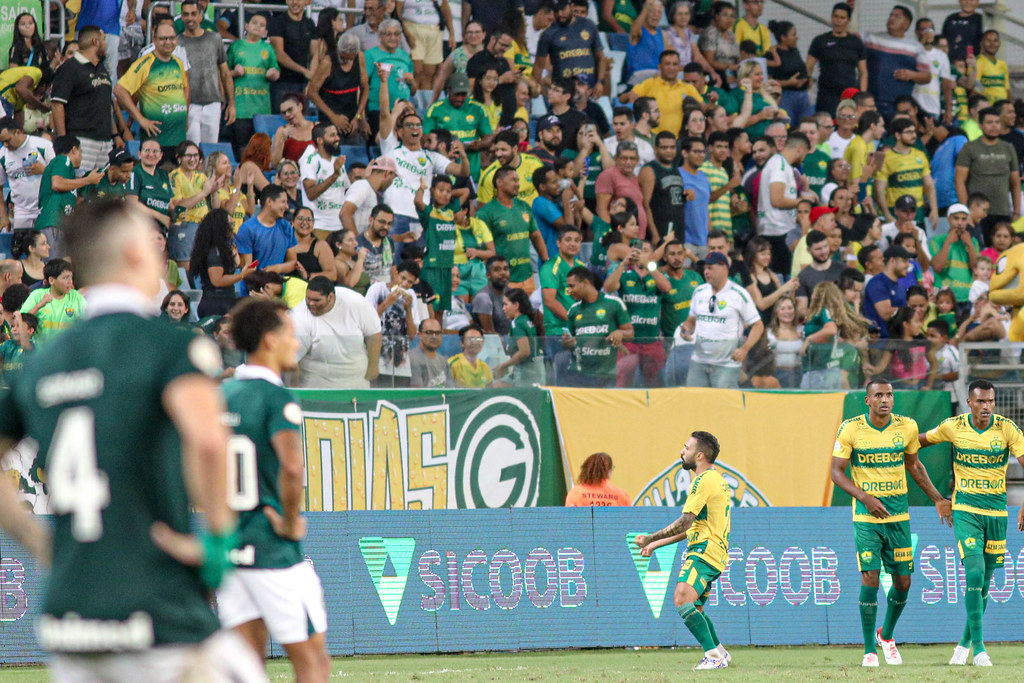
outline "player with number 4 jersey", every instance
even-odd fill
[[[213,378],[221,369],[219,350],[210,340],[173,328],[147,313],[165,267],[152,239],[152,220],[120,201],[100,200],[80,206],[64,225],[64,236],[80,285],[88,287],[89,318],[29,357],[7,393],[0,394],[0,441],[33,437],[39,445],[35,467],[43,469],[53,511],[53,562],[35,632],[41,645],[52,653],[50,677],[56,681],[99,681],[262,680],[261,664],[238,635],[221,630],[207,598],[228,569],[228,551],[233,545],[235,518],[228,506],[225,455],[229,433],[217,420],[223,405]],[[191,504],[205,509],[208,532],[200,543],[189,535]],[[190,557],[178,552],[184,544],[191,549]]]
[[[299,681],[328,681],[331,666],[325,647],[327,620],[321,584],[311,564],[305,561],[301,543],[307,529],[300,513],[304,491],[301,435],[302,411],[280,378],[283,371],[296,369],[299,344],[286,304],[278,300],[248,297],[230,311],[231,333],[237,348],[247,354],[247,361],[223,387],[228,409],[225,420],[235,431],[228,453],[229,479],[237,484],[231,492],[231,505],[239,513],[239,541],[230,558],[237,568],[218,593],[219,616],[223,627],[237,629],[261,655],[265,651],[268,634],[285,647]]]

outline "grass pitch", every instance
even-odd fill
[[[769,647],[732,649],[733,665],[724,671],[692,672],[690,668],[700,660],[698,649],[602,650],[574,650],[510,653],[370,656],[335,658],[332,680],[373,681],[500,681],[504,683],[519,681],[554,682],[633,681],[646,683],[688,680],[695,676],[724,681],[776,681],[785,678],[791,681],[975,681],[1003,681],[1016,683],[1024,679],[1024,648],[1019,644],[990,646],[989,651],[995,664],[994,668],[950,667],[946,664],[952,652],[951,645],[905,646],[900,648],[904,663],[902,667],[889,667],[882,662],[878,669],[861,669],[862,649],[854,647]],[[0,683],[43,683],[49,680],[41,667],[0,667]],[[286,659],[270,661],[268,671],[272,681],[292,680],[291,668]]]

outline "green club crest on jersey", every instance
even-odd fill
[[[395,625],[404,595],[415,547],[415,538],[396,538],[364,537],[359,539],[360,550],[374,586],[390,624]],[[395,576],[383,576],[388,559],[390,559],[395,572]]]
[[[641,581],[647,601],[655,618],[659,618],[666,598],[666,590],[670,581],[678,549],[678,544],[670,544],[653,550],[653,557],[646,557],[641,554],[641,549],[635,545],[634,540],[639,534],[635,532],[631,532],[626,535],[626,543],[632,558],[634,566]],[[657,569],[651,568],[652,560],[657,564]]]

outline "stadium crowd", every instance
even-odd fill
[[[951,386],[959,371],[959,342],[1004,339],[1010,315],[986,297],[993,266],[1024,229],[1021,204],[1024,102],[1012,100],[998,32],[985,29],[977,0],[967,0],[940,25],[894,5],[883,31],[852,34],[850,5],[834,5],[831,26],[800,55],[796,27],[762,0],[664,4],[659,0],[463,0],[355,0],[350,11],[287,0],[287,11],[208,7],[207,0],[184,0],[177,18],[144,1],[97,0],[78,15],[76,41],[45,41],[31,13],[18,15],[8,68],[0,74],[0,177],[10,191],[0,210],[0,229],[13,231],[12,259],[0,263],[4,321],[3,373],[15,371],[26,353],[81,320],[88,304],[74,287],[74,265],[64,258],[60,221],[92,197],[122,196],[151,218],[167,260],[160,315],[214,336],[230,366],[240,364],[224,315],[240,296],[284,297],[303,345],[297,387],[573,385],[843,388],[882,371],[903,388]]]

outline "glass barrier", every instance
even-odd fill
[[[730,342],[687,343],[677,337],[634,340],[615,345],[604,336],[582,337],[557,336],[524,338],[471,332],[462,339],[455,333],[442,334],[434,331],[412,337],[383,334],[378,373],[368,384],[362,374],[369,353],[362,338],[314,341],[289,384],[296,387],[348,389],[365,388],[443,387],[474,388],[544,385],[574,387],[613,388],[702,387],[838,391],[861,388],[869,377],[886,376],[897,389],[947,389],[957,397],[969,380],[984,377],[1014,392],[1003,401],[1017,403],[1018,393],[1024,399],[1024,381],[1021,344],[964,345],[962,350],[933,348],[927,339],[887,340],[809,344],[802,339],[763,339],[747,352],[737,351],[738,344]],[[963,364],[964,374],[956,379],[949,379]],[[330,361],[331,350],[340,361]],[[355,369],[355,379],[344,380]]]

